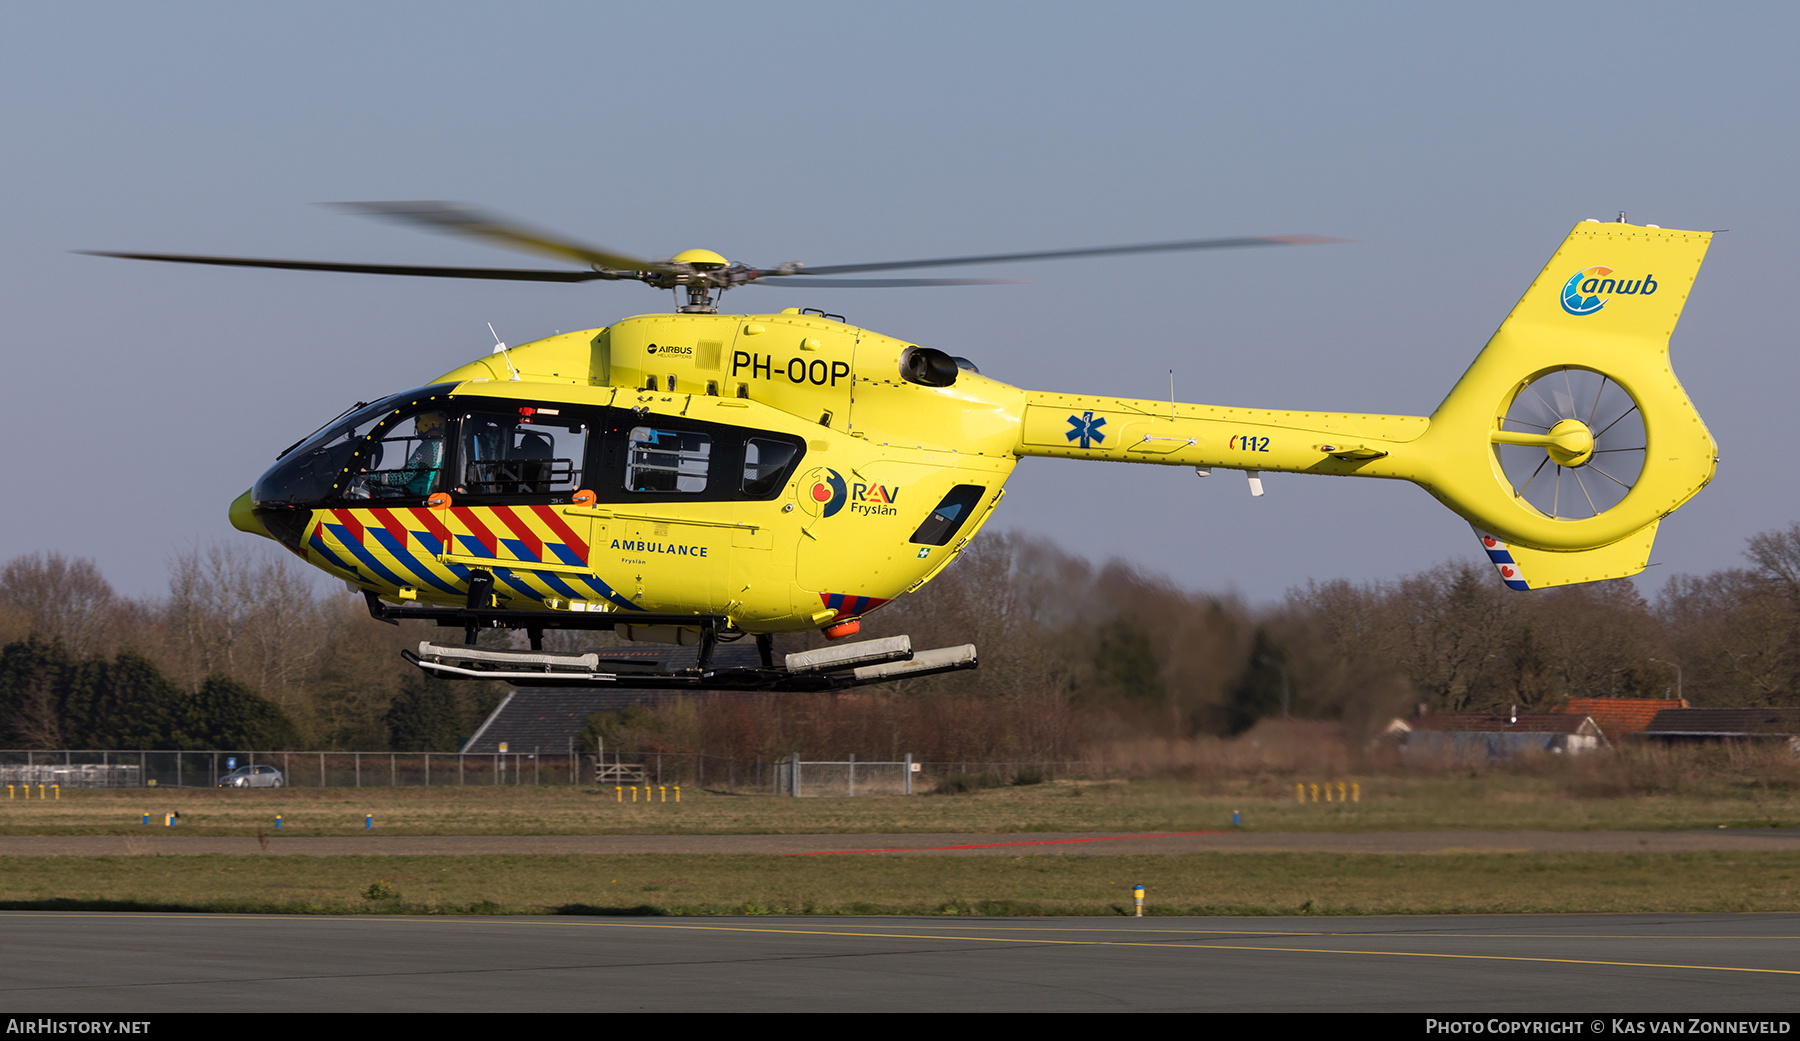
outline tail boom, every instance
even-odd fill
[[[1496,544],[1509,559],[1495,562],[1510,586],[1531,588],[1634,574],[1644,566],[1659,521],[1708,484],[1716,468],[1717,446],[1669,366],[1669,340],[1710,241],[1710,233],[1592,222],[1578,224],[1437,410],[1427,417],[1269,410],[1026,391],[1017,455],[1399,479],[1415,482],[1474,525],[1491,557]],[[1522,580],[1504,571],[1535,573]]]

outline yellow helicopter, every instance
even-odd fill
[[[831,645],[773,661],[772,634],[817,629],[835,640],[857,632],[859,617],[933,580],[986,524],[1021,458],[1045,456],[1245,471],[1256,495],[1262,470],[1412,480],[1469,521],[1507,586],[1528,589],[1627,576],[1643,569],[1659,522],[1712,479],[1717,447],[1669,366],[1668,342],[1711,238],[1709,233],[1599,221],[1578,223],[1474,362],[1430,417],[1263,410],[1025,390],[985,377],[964,358],[848,325],[841,317],[809,309],[752,315],[718,314],[715,294],[757,281],[821,287],[971,284],[969,280],[832,277],[909,268],[1333,241],[1306,236],[1242,238],[837,266],[752,268],[700,249],[652,262],[588,246],[462,207],[438,203],[351,204],[351,209],[588,265],[574,271],[394,266],[171,254],[103,253],[133,259],[307,270],[534,281],[634,280],[687,295],[675,313],[646,315],[495,351],[419,387],[351,408],[290,448],[229,509],[234,527],[273,539],[364,595],[374,616],[464,629],[463,644],[425,643],[407,658],[433,674],[544,683],[819,691],[975,666],[973,646],[914,652],[906,637]],[[612,629],[630,640],[698,644],[695,667],[661,671],[592,653],[544,652],[544,631]],[[716,642],[755,636],[760,666],[715,666]],[[525,629],[532,650],[476,647],[481,628]]]

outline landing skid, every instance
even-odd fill
[[[978,664],[974,645],[913,652],[909,637],[900,636],[787,655],[783,667],[701,667],[667,670],[642,662],[607,658],[603,649],[584,653],[492,649],[421,642],[417,652],[401,651],[406,660],[435,676],[506,681],[521,686],[592,687],[675,690],[729,690],[786,692],[829,691],[972,668]]]
[[[542,652],[543,633],[547,630],[613,631],[617,626],[648,627],[663,626],[698,629],[700,634],[700,665],[709,665],[720,634],[728,629],[730,619],[721,615],[655,614],[647,612],[616,613],[604,612],[556,612],[553,616],[544,612],[475,606],[481,602],[476,593],[471,593],[467,607],[403,607],[386,604],[374,592],[363,592],[371,617],[394,625],[407,620],[424,621],[443,628],[464,629],[464,646],[473,647],[482,629],[524,629],[533,652]],[[764,649],[764,665],[771,665],[771,649]],[[769,641],[757,636],[759,649]]]
[[[908,636],[857,642],[786,655],[780,667],[775,664],[772,637],[758,633],[759,667],[714,665],[714,652],[722,634],[728,639],[742,637],[728,631],[729,619],[716,615],[666,615],[645,613],[559,612],[551,619],[542,612],[480,607],[474,594],[468,607],[397,607],[365,592],[371,616],[393,624],[413,619],[465,631],[462,645],[421,642],[417,651],[402,650],[403,658],[435,677],[507,681],[513,685],[674,690],[732,690],[786,692],[829,691],[975,668],[979,663],[974,645],[914,651]],[[695,666],[670,670],[647,662],[607,658],[604,649],[586,652],[554,652],[541,649],[545,629],[610,630],[622,625],[636,627],[665,626],[700,631]],[[531,650],[481,648],[474,645],[480,630],[487,628],[525,629],[530,638]]]

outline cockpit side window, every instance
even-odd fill
[[[371,432],[357,453],[359,466],[354,466],[345,497],[353,499],[421,499],[442,488],[448,432],[446,414],[441,410],[429,409],[412,415],[401,416]]]

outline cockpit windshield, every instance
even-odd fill
[[[345,472],[371,432],[403,410],[434,401],[441,401],[456,384],[436,384],[396,394],[362,407],[330,423],[287,452],[252,487],[252,501],[259,507],[299,506],[313,504],[344,494],[342,486]],[[396,485],[429,478],[407,474],[395,481]],[[379,469],[381,459],[365,469]],[[396,460],[394,467],[406,465]]]

